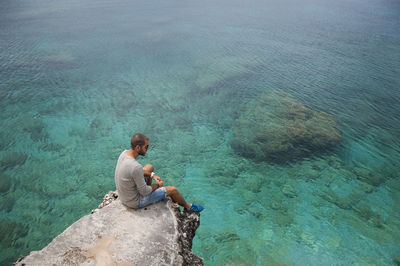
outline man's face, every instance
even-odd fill
[[[145,144],[142,146],[140,146],[140,150],[139,150],[138,154],[142,156],[145,156],[147,151],[148,151],[149,147],[149,141],[147,140],[145,140]]]

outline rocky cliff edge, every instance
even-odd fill
[[[110,191],[103,199],[102,203],[90,214],[83,217],[69,227],[52,241],[49,245],[39,251],[33,251],[28,256],[20,258],[14,265],[94,265],[116,265],[120,266],[137,265],[203,265],[203,260],[191,252],[192,240],[200,223],[200,214],[189,214],[181,212],[177,205],[168,200],[162,201],[139,210],[128,209],[118,199],[117,193]]]

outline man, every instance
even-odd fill
[[[135,134],[131,140],[131,146],[130,150],[126,150],[121,153],[118,159],[115,172],[115,181],[119,197],[123,204],[131,208],[142,208],[157,201],[165,199],[167,195],[175,202],[184,207],[184,211],[190,213],[203,211],[203,206],[192,204],[187,203],[179,192],[176,187],[170,186],[164,186],[163,182],[160,177],[154,174],[154,168],[152,165],[148,164],[143,167],[136,161],[138,155],[145,156],[149,148],[149,140],[144,134]],[[152,184],[152,179],[157,183]]]

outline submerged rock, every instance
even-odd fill
[[[360,167],[354,167],[353,171],[358,179],[361,181],[373,186],[378,186],[385,182],[385,178],[378,172],[374,172],[371,170],[366,168]]]
[[[15,221],[11,220],[7,218],[0,218],[0,234],[1,238],[0,245],[3,248],[7,248],[11,246],[13,242],[14,241],[25,236],[28,232],[28,228],[27,226]]]
[[[114,192],[109,192],[104,198],[98,209],[93,210],[91,214],[83,217],[66,229],[63,233],[58,236],[47,246],[40,251],[33,251],[29,255],[18,260],[15,265],[99,265],[100,261],[102,265],[203,265],[203,260],[191,252],[192,240],[200,221],[200,214],[191,214],[181,213],[178,207],[170,201],[165,200],[138,210],[128,209],[118,199],[118,195]]]
[[[44,151],[50,151],[59,152],[64,149],[66,148],[61,144],[53,143],[45,143],[40,146],[40,148]]]
[[[10,189],[11,185],[11,179],[8,175],[1,173],[0,174],[0,193],[2,193],[6,192]]]
[[[33,141],[37,141],[46,139],[48,137],[48,133],[45,129],[45,125],[43,121],[38,118],[29,116],[23,117],[20,122],[25,132],[30,133],[31,138]]]
[[[11,188],[7,193],[3,194],[0,198],[0,210],[6,212],[10,212],[13,208],[17,200],[21,198],[23,196],[21,191],[17,190],[13,191]]]
[[[230,228],[229,228],[225,230],[225,231],[218,234],[214,236],[215,241],[220,244],[225,243],[223,242],[228,242],[240,240],[240,238],[237,234],[234,229]]]
[[[400,256],[397,256],[393,258],[393,263],[394,261],[395,265],[400,266]]]
[[[278,91],[261,94],[257,99],[248,103],[233,128],[234,138],[231,144],[232,148],[238,153],[246,157],[253,158],[257,160],[268,160],[278,162],[284,162],[303,158],[310,155],[315,152],[321,152],[337,144],[342,138],[335,121],[332,116],[324,112],[316,111],[311,110],[300,103],[295,101],[289,94]]]
[[[290,212],[286,213],[280,212],[276,212],[272,217],[272,221],[277,225],[281,227],[287,227],[291,225],[294,221],[294,215]]]
[[[0,162],[0,165],[2,169],[7,169],[12,168],[18,165],[23,165],[27,159],[27,155],[23,153],[17,152],[8,152],[10,153],[6,153],[2,158]]]
[[[285,184],[282,188],[282,192],[286,197],[293,198],[297,197],[297,194],[294,188],[288,184]]]

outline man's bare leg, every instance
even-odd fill
[[[169,196],[172,200],[174,202],[178,203],[178,204],[186,209],[190,209],[191,208],[191,204],[187,203],[179,192],[176,187],[172,186],[165,186],[166,191],[166,195]]]

